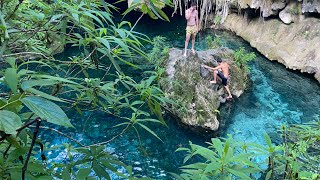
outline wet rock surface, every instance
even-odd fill
[[[231,80],[230,87],[231,92],[234,98],[239,97],[244,92],[246,73],[235,65],[232,59],[232,50],[226,48],[222,48],[203,51],[198,51],[195,55],[189,54],[187,58],[183,57],[183,53],[181,49],[170,48],[169,58],[165,66],[167,78],[164,78],[161,83],[162,88],[168,97],[174,100],[178,103],[171,108],[174,112],[181,120],[185,124],[212,130],[217,130],[219,127],[219,121],[217,117],[220,104],[226,102],[227,93],[225,91],[224,87],[221,83],[220,78],[217,78],[217,84],[211,84],[209,80],[213,80],[213,73],[200,65],[204,64],[213,67],[217,66],[217,63],[214,57],[219,56],[230,64],[230,76]]]

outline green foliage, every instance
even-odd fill
[[[214,20],[214,24],[217,25],[221,24],[222,18],[221,16],[217,15],[215,15]]]
[[[237,177],[243,179],[252,179],[253,174],[261,173],[265,174],[265,179],[316,179],[320,177],[318,163],[320,159],[320,121],[300,125],[281,126],[281,135],[283,139],[282,144],[276,145],[273,144],[268,134],[264,134],[266,146],[252,143],[245,144],[234,141],[231,137],[221,140],[217,138],[213,138],[209,145],[209,147],[207,148],[190,143],[190,148],[180,148],[176,151],[187,151],[184,161],[185,164],[191,157],[197,157],[197,162],[187,165],[181,167],[182,173],[181,175],[171,174],[178,179],[231,179]],[[260,164],[254,163],[256,157],[266,157],[267,169],[260,169],[264,163]]]
[[[206,37],[205,40],[207,48],[211,48],[214,49],[222,47],[222,42],[221,38],[217,36],[213,38],[210,34],[209,36]]]
[[[184,164],[191,158],[200,156],[203,160],[199,162],[181,167],[182,172],[183,172],[180,176],[184,179],[230,179],[233,177],[237,177],[243,179],[250,179],[249,174],[260,172],[259,166],[250,160],[256,156],[256,154],[247,152],[247,145],[235,142],[231,136],[229,138],[221,140],[217,138],[213,138],[211,142],[209,143],[209,147],[207,148],[190,143],[190,148],[180,148],[176,151],[187,151],[187,154],[184,160]]]
[[[148,53],[148,57],[149,61],[155,65],[155,66],[159,68],[168,58],[169,56],[169,47],[166,42],[166,38],[161,36],[156,36],[152,41],[153,46],[152,50]]]
[[[160,139],[161,138],[145,125],[150,122],[166,125],[162,115],[162,105],[173,102],[165,97],[162,91],[157,83],[163,71],[159,69],[146,73],[144,79],[137,81],[122,72],[119,62],[128,66],[138,67],[132,63],[131,59],[138,56],[147,59],[147,54],[141,50],[144,42],[150,42],[148,37],[133,30],[130,22],[122,21],[117,24],[113,21],[111,10],[117,8],[103,1],[82,0],[78,1],[68,0],[58,0],[54,2],[42,0],[34,1],[4,0],[2,4],[0,31],[0,60],[1,64],[0,77],[1,92],[0,101],[0,150],[2,154],[0,158],[0,179],[87,179],[91,179],[95,176],[100,178],[111,179],[111,175],[126,179],[134,178],[131,167],[125,165],[113,156],[106,152],[104,146],[110,141],[90,145],[86,145],[67,136],[72,141],[61,146],[52,146],[37,135],[40,128],[50,130],[55,135],[64,135],[64,132],[60,132],[62,126],[66,128],[75,127],[77,122],[72,122],[67,115],[78,113],[82,115],[83,111],[102,111],[123,121],[113,128],[122,128],[119,134],[114,137],[109,137],[111,141],[126,132],[131,128],[135,130],[139,127]],[[66,45],[80,48],[81,53],[67,59],[60,60],[55,54],[62,52]],[[66,152],[67,161],[47,163],[45,154],[50,151]],[[98,71],[105,76],[95,75],[94,71]],[[76,143],[76,147],[72,146],[70,142]],[[118,173],[119,168],[125,169]],[[169,50],[162,50],[164,54]],[[154,114],[159,119],[154,119]],[[43,160],[38,158],[39,154]],[[157,11],[159,15],[162,11]]]
[[[160,9],[164,7],[164,6],[168,6],[172,7],[173,6],[172,1],[168,0],[161,1],[155,0],[135,0],[130,4],[128,9],[122,14],[125,15],[126,15],[133,10],[135,10],[139,9],[143,14],[147,14],[153,19],[157,19],[159,18],[163,20],[170,21],[167,15]],[[122,1],[124,0],[120,0],[117,2]]]
[[[249,62],[255,59],[256,57],[255,53],[254,52],[248,53],[247,54],[244,47],[242,47],[240,48],[234,52],[234,58],[237,66],[242,69],[246,70],[247,73],[249,71],[249,67],[247,66],[248,62]]]

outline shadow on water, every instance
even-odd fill
[[[320,85],[314,79],[293,71],[289,71],[283,66],[279,64],[268,60],[260,54],[247,43],[233,34],[228,32],[218,31],[206,31],[199,34],[196,44],[196,50],[205,49],[205,37],[210,34],[221,38],[225,46],[235,50],[242,46],[244,46],[248,52],[255,52],[257,56],[256,60],[250,64],[251,72],[250,70],[251,86],[240,98],[233,101],[232,104],[226,104],[221,107],[221,120],[226,123],[221,129],[223,137],[226,134],[232,134],[237,141],[249,141],[263,143],[263,133],[268,132],[274,139],[277,138],[276,130],[281,124],[292,123],[298,123],[311,121],[316,113],[320,113]],[[187,147],[190,140],[196,144],[204,145],[214,135],[208,132],[195,133],[179,123],[172,117],[166,113],[165,118],[169,128],[155,124],[148,125],[161,138],[163,143],[144,130],[139,130],[139,136],[132,130],[107,145],[107,150],[113,153],[126,163],[133,166],[134,173],[140,175],[141,177],[146,176],[158,179],[168,179],[167,172],[178,172],[178,168],[182,166],[184,155],[182,152],[174,152],[178,147]],[[90,116],[90,112],[85,112],[83,117],[73,116],[72,122],[77,126],[78,132],[74,133],[74,138],[81,140],[87,144],[102,142],[119,133],[123,129],[119,128],[111,128],[120,121],[101,112],[95,112]],[[183,48],[185,35],[184,31],[185,27],[185,23],[182,18],[177,16],[170,23],[162,21],[154,21],[147,18],[143,18],[135,30],[139,32],[144,33],[151,37],[158,35],[165,36],[171,45],[179,48]],[[59,143],[65,141],[64,138],[53,138],[53,143]],[[51,140],[50,134],[44,134]]]

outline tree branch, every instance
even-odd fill
[[[87,147],[85,145],[71,137],[63,133],[62,132],[52,128],[43,126],[39,126],[39,128],[48,130],[53,131],[71,140],[79,145],[83,147]],[[34,126],[29,126],[32,127],[36,127]]]
[[[35,142],[37,138],[38,131],[41,123],[41,119],[40,118],[36,118],[36,123],[37,121],[36,127],[34,131],[34,132],[30,148],[28,153],[27,156],[26,160],[22,169],[22,178],[23,180],[25,179],[25,175],[27,168],[30,157],[34,146]]]
[[[17,53],[2,55],[0,55],[0,58],[3,58],[16,56],[20,56],[35,55],[40,55],[45,58],[48,59],[50,58],[48,57],[42,53],[34,52],[19,52],[21,53]]]
[[[23,0],[19,0],[19,2],[16,6],[14,10],[6,19],[7,20],[11,18],[18,9],[21,4],[22,4]]]

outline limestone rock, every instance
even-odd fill
[[[307,1],[303,1],[302,7],[302,11],[303,13],[308,12],[315,13],[313,12],[318,13],[320,13],[320,0],[309,0]]]
[[[288,11],[288,8],[283,9],[285,10],[280,11],[279,16],[279,17],[283,23],[284,22],[285,24],[289,24],[293,22],[294,21],[294,17],[290,11]]]
[[[284,9],[286,5],[286,3],[281,1],[276,1],[278,2],[274,2],[271,6],[271,8],[273,11],[280,10]]]
[[[184,58],[182,50],[172,48],[174,49],[170,49],[169,58],[165,65],[167,78],[164,78],[161,83],[161,86],[167,96],[179,103],[171,108],[184,124],[212,130],[217,130],[219,127],[219,122],[217,116],[217,111],[221,103],[227,102],[225,98],[227,95],[222,84],[221,83],[219,77],[217,84],[210,84],[210,80],[213,80],[213,74],[205,68],[201,67],[201,64],[205,64],[211,66],[216,66],[217,62],[214,60],[213,55],[227,57],[230,67],[230,74],[231,80],[230,89],[234,97],[240,96],[243,92],[245,88],[245,83],[244,78],[246,78],[246,73],[237,67],[229,57],[232,57],[232,51],[226,48],[214,49],[216,50],[198,51],[195,56],[189,55],[189,58]]]
[[[284,24],[275,19],[262,22],[258,19],[252,20],[248,23],[244,18],[234,14],[230,14],[224,24],[225,28],[234,32],[247,41],[261,53],[271,60],[276,60],[290,69],[295,69],[315,75],[315,77],[320,83],[320,30],[320,23],[319,19],[310,17],[300,21],[299,23],[293,23],[289,25]]]

